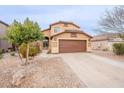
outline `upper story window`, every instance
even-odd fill
[[[55,27],[54,30],[55,33],[57,33],[61,31],[61,28],[59,27]]]

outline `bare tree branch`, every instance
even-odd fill
[[[124,6],[119,6],[117,7],[116,7],[112,10],[114,11],[106,11],[105,15],[103,17],[102,16],[98,22],[98,27],[94,30],[101,32],[99,33],[104,33],[102,32],[107,33],[109,32],[114,33],[119,33],[124,34]]]

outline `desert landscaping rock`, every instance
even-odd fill
[[[67,65],[63,63],[61,58],[55,57],[57,58],[51,58],[44,62],[40,62],[39,59],[33,68],[33,69],[37,70],[36,71],[25,78],[25,82],[22,83],[20,87],[40,87],[49,88],[54,87],[52,88],[59,87],[86,87],[84,83],[83,85],[83,81],[82,83],[76,75],[75,77],[75,75],[71,70],[70,68],[69,70]],[[28,66],[29,66],[33,65],[31,64],[29,65],[26,67],[31,68],[29,67]],[[31,72],[33,72],[32,70]]]
[[[25,66],[19,66],[17,60],[19,60],[18,57],[13,57],[6,54],[5,56],[8,58],[2,60],[0,64],[0,78],[1,84],[0,82],[0,87],[12,87],[35,88],[54,88],[61,87],[59,88],[72,87],[86,87],[86,86],[73,72],[68,66],[68,65],[64,63],[62,59],[60,57],[44,58],[38,56],[34,59],[34,63],[33,61],[27,65]]]
[[[25,70],[23,69],[21,70],[20,70],[14,73],[12,81],[12,85],[15,86],[19,86],[22,82],[26,75]]]
[[[4,87],[8,88],[9,87],[13,87],[11,86],[12,74],[13,74],[10,69],[6,69],[5,71],[0,71],[0,87]]]

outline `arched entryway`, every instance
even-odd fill
[[[44,49],[48,49],[49,47],[49,37],[46,37],[46,35],[43,41],[43,47]]]

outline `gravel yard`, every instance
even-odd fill
[[[60,57],[46,58],[39,57],[37,56],[34,60],[34,62],[32,62],[29,64],[25,66],[21,66],[19,65],[19,61],[18,57],[12,56],[11,56],[8,54],[7,53],[1,61],[0,59],[0,87],[26,87],[44,88],[55,88],[60,87],[58,88],[73,87],[86,87],[86,86],[73,72],[68,65],[66,65]],[[15,73],[19,73],[22,72],[26,75],[18,86],[14,86],[12,85],[13,75]]]

